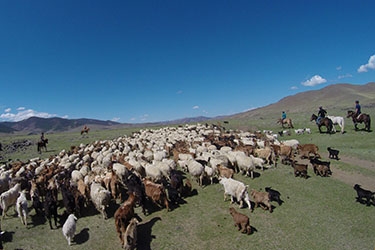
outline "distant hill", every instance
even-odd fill
[[[98,127],[110,127],[115,126],[121,124],[116,122],[110,121],[104,121],[92,119],[84,119],[86,118],[78,119],[67,119],[55,117],[54,118],[50,118],[30,117],[30,118],[17,122],[4,122],[0,123],[0,132],[4,133],[19,132],[31,133],[50,132],[57,132],[81,129],[84,125]]]
[[[236,114],[211,118],[207,117],[194,117],[168,121],[164,121],[153,123],[135,124],[121,123],[115,122],[81,118],[83,119],[45,118],[33,117],[17,122],[0,122],[0,133],[8,133],[21,132],[25,133],[56,132],[80,130],[85,124],[91,128],[102,129],[107,129],[119,127],[128,127],[156,125],[162,125],[181,124],[231,119],[248,119],[267,115],[272,116],[279,116],[283,109],[289,114],[306,113],[316,112],[320,105],[329,110],[329,114],[333,111],[343,114],[347,109],[353,109],[355,100],[359,100],[364,110],[368,110],[375,108],[375,81],[364,85],[356,85],[343,83],[330,85],[319,90],[308,91],[285,97],[275,103],[260,108]]]
[[[372,109],[375,107],[375,81],[364,85],[343,84],[334,84],[318,90],[314,90],[303,92],[283,98],[277,102],[260,108],[228,116],[228,118],[237,119],[256,117],[268,115],[279,117],[282,110],[286,111],[288,114],[307,113],[317,112],[320,105],[327,109],[329,114],[333,114],[332,111],[339,113],[342,115],[349,109],[354,109],[354,104],[355,100],[359,100],[364,111]]]

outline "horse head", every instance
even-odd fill
[[[316,120],[318,117],[314,114],[313,113],[310,119],[310,121],[316,121]]]
[[[354,113],[354,111],[350,110],[348,110],[347,113],[347,118],[352,117],[353,117]]]

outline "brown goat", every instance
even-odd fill
[[[233,178],[234,172],[234,170],[226,167],[220,164],[218,164],[217,167],[217,169],[219,176],[220,177]]]
[[[169,203],[164,187],[160,184],[155,183],[150,180],[144,178],[143,181],[144,186],[146,195],[152,202],[160,207],[161,207],[164,205],[167,209],[168,212],[169,210]]]
[[[315,158],[316,157],[320,158],[321,157],[318,152],[319,148],[317,145],[313,144],[299,144],[297,148],[299,152],[301,159],[304,158],[309,158],[310,156],[310,154],[313,154]]]
[[[255,204],[255,207],[258,207],[259,205],[263,208],[262,209],[266,210],[267,207],[271,214],[273,211],[270,201],[269,194],[268,192],[257,191],[257,190],[252,189],[250,193],[250,194],[252,197]]]
[[[300,176],[300,177],[304,177],[306,180],[308,176],[307,173],[307,169],[308,165],[306,164],[297,163],[296,161],[292,161],[291,164],[294,170],[294,173],[295,177]]]
[[[251,231],[250,221],[249,217],[244,214],[238,212],[232,207],[228,209],[230,210],[229,211],[232,216],[235,223],[234,225],[238,228],[239,232],[241,230],[242,233],[251,234],[252,230]]]
[[[134,209],[136,201],[136,197],[134,193],[130,193],[128,198],[116,211],[114,215],[115,224],[117,232],[121,242],[121,246],[124,246],[124,235],[129,224],[131,219],[134,217]]]

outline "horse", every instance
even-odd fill
[[[344,131],[344,124],[345,126],[344,118],[340,116],[327,116],[327,118],[331,119],[333,124],[333,131],[336,132],[336,129],[334,125],[339,125],[341,129],[341,132],[343,135]]]
[[[42,148],[44,148],[47,153],[47,149],[48,139],[44,139],[43,141],[38,141],[37,146],[37,150],[40,154],[42,152]]]
[[[313,113],[309,121],[314,121],[316,122],[319,129],[319,132],[322,133],[321,128],[323,126],[325,126],[327,129],[327,133],[332,133],[333,125],[333,124],[332,120],[326,117],[320,119],[319,122],[317,122],[318,116],[317,116],[314,114]]]
[[[85,126],[81,131],[81,135],[85,134],[84,133],[88,134],[88,133],[90,129],[90,128]]]
[[[357,116],[357,115],[354,111],[350,110],[348,110],[347,113],[347,118],[349,118],[351,117],[354,124],[355,130],[357,131],[358,129],[357,124],[360,123],[364,123],[365,125],[364,131],[365,130],[370,131],[371,120],[370,115],[363,113]]]
[[[294,128],[292,121],[290,118],[284,118],[286,119],[279,118],[277,121],[277,123],[280,123],[284,129],[284,124],[287,124],[288,126],[288,128]]]

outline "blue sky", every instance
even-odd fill
[[[132,123],[163,121],[188,117],[230,115],[274,103],[284,97],[305,91],[317,89],[336,83],[364,84],[375,81],[375,1],[311,1],[221,1],[174,0],[156,1],[97,1],[91,0],[37,1],[15,1],[5,0],[0,2],[0,97],[0,121],[17,121],[33,116],[45,117],[86,118]]]

